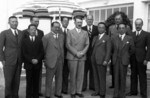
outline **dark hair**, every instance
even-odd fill
[[[70,19],[66,16],[62,16],[64,17],[61,17],[61,21],[65,20],[63,19],[65,18],[69,20]]]
[[[123,12],[118,11],[114,12],[111,16],[109,16],[105,22],[106,22],[106,24],[108,27],[114,24],[115,24],[115,18],[117,15],[121,15],[122,19],[122,20],[124,23],[124,24],[128,25],[132,30],[132,26],[130,21],[126,14]]]
[[[51,27],[53,27],[55,23],[60,24],[58,21],[55,21],[51,23]]]
[[[37,30],[37,26],[34,24],[30,24],[28,27],[29,30],[31,26],[34,26]]]
[[[15,16],[11,16],[10,15],[9,20],[13,18],[17,18],[16,19],[18,18]]]
[[[141,20],[141,21],[143,25],[143,21],[142,18],[138,18],[134,21],[136,22],[137,20]]]
[[[119,23],[118,26],[118,27],[123,24],[123,26],[124,24],[126,28],[127,25],[126,24],[122,22],[123,23]]]
[[[103,24],[107,30],[107,27],[105,23],[103,22],[99,22],[98,25]]]
[[[33,19],[34,18],[40,18],[37,16],[31,16],[30,19],[31,22]]]

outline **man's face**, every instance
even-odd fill
[[[12,29],[17,29],[18,23],[18,22],[17,18],[10,18],[9,20],[9,24]]]
[[[39,18],[35,17],[31,20],[31,24],[35,24],[38,28],[39,22]]]
[[[53,28],[52,26],[52,31],[55,33],[59,33],[60,29],[60,24],[58,23],[54,23]]]
[[[83,20],[77,18],[76,20],[75,18],[75,24],[76,28],[81,29],[83,21]]]
[[[106,30],[105,25],[103,24],[99,24],[98,26],[98,30],[99,34],[101,34],[105,32]]]
[[[124,35],[122,34],[126,33],[126,26],[124,24],[120,24],[118,30],[119,30],[119,34]]]
[[[86,21],[88,26],[91,26],[93,23],[93,17],[91,16],[87,16]]]
[[[29,32],[31,36],[35,36],[36,32],[36,27],[34,26],[30,26],[29,31]]]
[[[116,17],[115,15],[115,23],[118,24],[122,22],[122,19],[121,15],[117,15]]]
[[[135,23],[136,30],[139,31],[142,29],[143,24],[142,20],[136,20]]]
[[[69,23],[69,19],[67,18],[63,18],[62,22],[61,22],[63,27],[66,28],[67,28]]]

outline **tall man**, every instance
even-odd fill
[[[27,82],[26,91],[26,98],[39,98],[39,94],[38,96],[39,90],[39,78],[40,72],[42,65],[41,65],[44,53],[43,48],[43,44],[41,39],[35,36],[37,26],[33,24],[31,24],[28,26],[28,30],[29,34],[28,38],[23,39],[22,46],[22,55],[24,63],[24,67],[26,70],[26,78]]]
[[[10,29],[6,30],[1,32],[0,37],[0,61],[2,62],[4,70],[5,86],[5,98],[19,98],[18,94],[20,82],[20,77],[22,65],[21,50],[21,45],[23,33],[19,30],[17,29],[18,23],[18,21],[16,17],[14,16],[10,16],[8,22],[9,20]]]
[[[68,82],[69,70],[67,61],[66,56],[67,52],[66,43],[66,35],[69,30],[67,27],[68,27],[69,22],[69,18],[67,17],[61,17],[62,30],[64,35],[64,59],[63,72],[62,86],[62,93],[67,94],[68,92]]]
[[[141,18],[137,18],[135,21],[135,24],[136,30],[137,31],[133,32],[132,36],[134,40],[135,46],[136,49],[135,54],[132,55],[131,62],[131,87],[130,91],[127,95],[131,96],[139,94],[138,93],[138,80],[140,84],[140,93],[142,97],[143,98],[147,98],[147,76],[146,71],[147,67],[147,63],[150,59],[150,34],[147,32],[143,30],[142,31],[143,21]]]
[[[50,25],[52,26],[51,32],[46,35],[42,38],[43,42],[44,49],[45,53],[45,58],[46,74],[46,98],[50,98],[50,97],[52,98],[52,91],[53,93],[52,85],[54,74],[55,76],[55,97],[62,98],[61,92],[62,88],[62,74],[64,59],[64,36],[61,32],[60,34],[60,23],[58,22],[54,22]]]
[[[30,18],[30,22],[31,24],[35,24],[37,28],[36,31],[35,35],[37,35],[35,36],[39,38],[42,39],[43,35],[44,37],[44,32],[42,30],[38,29],[39,22],[39,18],[36,16],[34,16]],[[42,68],[40,70],[39,83],[39,96],[42,96],[43,95],[41,90],[42,80]],[[28,29],[27,29],[23,31],[24,33],[23,39],[24,38],[28,38],[30,34],[29,35]],[[41,61],[41,65],[42,67],[42,62]]]
[[[93,16],[91,15],[87,15],[86,20],[87,25],[81,28],[86,31],[87,31],[89,37],[89,41],[90,43],[89,48],[87,52],[87,59],[85,63],[84,73],[84,77],[82,90],[84,91],[87,89],[87,85],[88,79],[89,81],[89,89],[91,90],[95,90],[94,85],[93,70],[91,62],[91,51],[92,51],[91,47],[92,41],[94,36],[98,35],[98,33],[97,26],[93,25]],[[88,78],[87,80],[88,74],[89,71],[89,79]]]
[[[126,25],[123,23],[119,24],[118,32],[120,34],[117,36],[113,36],[112,39],[112,61],[114,68],[114,74],[115,78],[113,79],[115,79],[114,84],[115,82],[114,89],[114,98],[125,98],[125,94],[126,80],[127,68],[130,62],[130,55],[134,53],[134,44],[133,40],[131,36],[126,35]]]
[[[92,60],[92,64],[94,69],[93,70],[94,75],[95,89],[95,95],[100,95],[100,98],[105,98],[106,88],[106,71],[108,63],[110,59],[111,51],[111,41],[108,35],[106,35],[106,27],[105,23],[101,22],[99,24],[98,22],[98,27],[99,35],[95,37],[94,38],[92,44],[93,51],[92,54],[91,58]]]
[[[75,94],[76,95],[80,97],[83,97],[84,95],[80,92],[82,91],[82,87],[84,75],[84,63],[86,59],[86,53],[88,49],[89,45],[89,41],[88,34],[87,32],[81,29],[82,23],[83,21],[81,16],[76,16],[74,20],[75,22],[74,21],[75,25],[75,28],[71,30],[67,33],[67,41],[66,45],[68,50],[67,53],[68,64],[70,73],[70,81],[71,97],[74,98],[75,98]]]

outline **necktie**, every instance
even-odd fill
[[[122,42],[122,35],[119,36],[121,37],[119,37]]]
[[[91,36],[91,27],[90,26],[88,31],[89,33],[90,38]]]
[[[137,36],[139,36],[139,31],[137,31]]]
[[[16,39],[17,37],[18,39],[18,35],[15,29],[14,31]]]
[[[66,34],[66,29],[64,29],[64,34]]]

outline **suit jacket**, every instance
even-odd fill
[[[72,29],[74,30],[70,30],[67,34],[67,41],[66,46],[68,50],[67,53],[67,59],[70,60],[86,60],[86,52],[87,52],[89,45],[89,40],[87,31],[81,30],[81,32],[79,33],[75,30],[77,29]],[[76,57],[77,52],[79,52],[80,51],[84,54],[85,54],[81,59],[80,57],[80,59]]]
[[[96,37],[98,34],[98,27],[94,25],[93,26],[91,34],[91,37],[89,36],[89,42],[90,42],[88,51],[87,52],[87,57],[91,57],[92,51],[92,41],[95,35]],[[81,28],[86,31],[87,31],[88,35],[89,35],[88,31],[87,25]]]
[[[43,44],[41,39],[37,37],[35,37],[35,41],[33,43],[31,40],[29,36],[27,38],[23,39],[22,46],[22,55],[24,63],[24,68],[27,69],[32,69],[32,67],[40,68],[42,64],[42,60],[44,55]],[[38,64],[32,64],[32,59],[37,59],[38,60]]]
[[[11,66],[16,65],[17,61],[20,65],[22,64],[21,53],[21,46],[23,34],[20,30],[16,30],[18,31],[18,39],[16,39],[16,38],[12,31],[10,30],[12,29],[7,29],[9,30],[2,31],[0,35],[0,61],[5,61],[5,65],[8,66],[6,65]]]
[[[143,62],[145,60],[149,61],[150,59],[150,34],[147,32],[142,30],[139,36],[140,37],[136,37],[136,32],[134,32],[133,31],[132,36],[134,40],[135,48],[135,54],[133,55],[135,55],[138,62]],[[147,46],[147,50],[146,48]]]
[[[59,34],[59,35],[58,39],[55,39],[53,35],[55,35],[51,32],[47,34],[42,38],[44,48],[45,56],[46,67],[53,68],[55,67],[58,57],[59,59],[60,57],[63,62],[64,58],[64,36],[63,34]]]
[[[111,41],[108,35],[104,34],[102,38],[100,39],[99,40],[99,36],[95,36],[93,40],[92,45],[93,50],[91,58],[93,63],[93,61],[95,61],[97,65],[98,64],[102,65],[104,61],[108,62],[110,60],[111,50]]]
[[[128,65],[130,62],[129,63],[130,59],[130,55],[132,55],[134,53],[135,49],[134,43],[132,37],[127,35],[126,34],[123,40],[124,41],[120,41],[120,40],[119,36],[113,36],[112,39],[112,47],[113,51],[112,56],[112,61],[115,66],[116,62],[121,60],[122,64],[124,65]]]
[[[116,25],[111,25],[108,30],[108,35],[111,36],[115,36],[119,35],[118,31],[118,27],[117,29]],[[126,30],[127,28],[127,33],[125,34],[130,35],[132,34],[132,32],[131,28],[127,25]]]
[[[44,32],[41,30],[37,29],[37,34],[38,32],[37,38],[38,36],[41,40],[44,35]],[[28,29],[27,29],[23,31],[24,35],[23,38],[28,38],[29,34]]]

